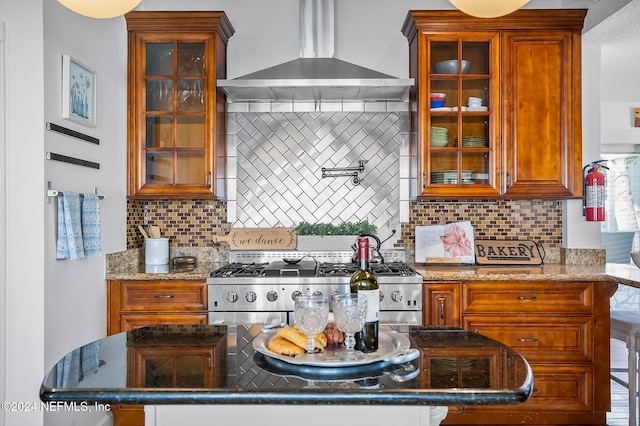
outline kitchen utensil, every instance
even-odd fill
[[[439,74],[458,74],[458,60],[447,60],[445,61],[437,62],[434,66],[434,73]],[[466,60],[461,60],[461,68],[462,74],[468,74],[470,67],[470,62]]]
[[[430,107],[433,108],[439,108],[444,106],[446,99],[446,94],[442,93],[431,93],[430,98]]]
[[[157,226],[151,226],[149,229],[149,235],[151,238],[158,239],[162,237],[162,234],[160,228]]]
[[[145,265],[165,265],[169,263],[169,238],[149,238],[145,240]]]
[[[338,294],[333,296],[332,303],[335,322],[339,330],[345,333],[345,350],[336,352],[336,359],[343,360],[352,360],[361,359],[366,356],[363,352],[355,350],[355,339],[354,334],[362,330],[365,324],[367,308],[367,297],[362,294],[354,293]]]
[[[141,233],[146,240],[147,238],[148,240],[149,236],[142,226],[143,225],[138,225],[138,228]]]
[[[307,335],[307,357],[315,357],[315,335],[323,331],[328,321],[329,307],[329,300],[326,296],[306,295],[300,295],[295,299],[294,310],[295,322],[299,330]]]
[[[280,355],[268,350],[268,343],[275,333],[271,331],[257,336],[253,341],[253,349],[265,356],[267,362],[273,363],[292,372],[303,372],[311,374],[320,374],[327,378],[335,377],[341,374],[348,374],[356,371],[360,374],[365,370],[378,366],[408,362],[414,359],[419,355],[419,351],[410,348],[411,342],[407,336],[394,330],[380,329],[378,351],[366,354],[365,358],[357,360],[337,360],[334,353],[343,349],[336,345],[326,346],[324,356],[313,359]]]
[[[376,243],[376,247],[370,249],[370,262],[375,263],[384,263],[384,259],[380,252],[381,245],[381,241],[377,236],[370,234],[360,234],[359,237],[369,237],[374,239]],[[352,262],[358,262],[357,239],[356,242],[350,247],[354,250],[354,254],[352,256]]]

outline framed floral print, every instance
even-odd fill
[[[68,55],[63,55],[62,80],[62,118],[90,127],[96,127],[96,72],[90,68]]]

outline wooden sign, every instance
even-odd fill
[[[260,250],[283,249],[295,249],[297,242],[297,233],[295,228],[234,228],[226,236],[214,236],[214,242],[227,242],[232,250]]]
[[[476,263],[480,265],[539,265],[543,263],[537,244],[530,240],[475,240],[475,249]]]

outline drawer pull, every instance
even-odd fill
[[[537,296],[533,295],[534,296],[518,296],[518,300],[537,300]]]
[[[445,316],[445,298],[441,297],[437,300],[439,300],[440,308],[440,319],[444,320]]]
[[[519,338],[518,340],[521,342],[538,342],[538,339],[536,338]]]
[[[158,299],[171,299],[175,297],[172,295],[155,295],[155,298]]]

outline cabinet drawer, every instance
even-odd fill
[[[120,294],[121,298],[120,311],[206,311],[207,307],[207,290],[206,283],[202,281],[184,281],[173,280],[169,281],[155,282],[145,281],[122,281]]]
[[[511,347],[522,354],[530,362],[593,362],[593,321],[591,317],[515,317],[481,316],[471,315],[463,317],[463,327],[496,340]]]
[[[573,314],[580,313],[591,313],[593,309],[593,293],[592,282],[557,282],[545,283],[513,282],[497,283],[469,282],[463,284],[462,297],[462,313],[569,313]]]
[[[162,314],[128,313],[124,313],[120,315],[120,331],[129,331],[133,329],[138,328],[163,324],[208,325],[208,313],[200,313],[184,314],[180,313]]]
[[[593,384],[593,376],[592,367],[588,365],[559,366],[555,365],[531,365],[535,380],[534,388],[530,398],[525,403],[509,406],[487,407],[465,407],[465,411],[477,411],[540,412],[580,412],[587,413],[593,410],[592,388]]]

